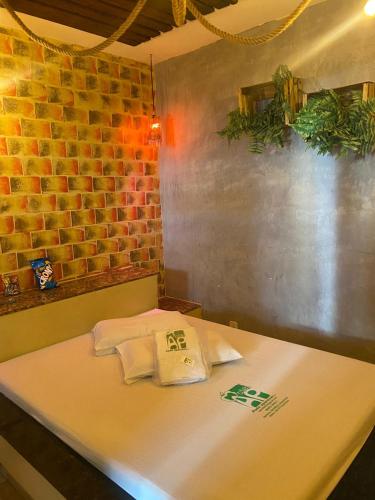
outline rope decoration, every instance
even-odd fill
[[[300,16],[304,12],[311,2],[311,0],[302,0],[296,9],[276,28],[270,32],[260,36],[245,36],[229,33],[211,24],[200,12],[192,0],[171,0],[173,15],[175,22],[178,27],[184,24],[186,20],[186,13],[187,8],[203,26],[214,34],[225,40],[236,43],[253,46],[264,44],[272,40],[286,31]],[[54,44],[39,36],[26,26],[22,20],[11,6],[7,0],[0,0],[1,3],[21,29],[30,39],[54,52],[62,55],[77,56],[94,56],[121,38],[134,22],[146,4],[147,0],[138,0],[128,17],[112,35],[102,42],[88,49],[75,50],[64,46],[59,46]]]

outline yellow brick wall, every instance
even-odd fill
[[[151,92],[149,68],[143,64],[106,54],[98,57],[78,57],[60,56],[30,41],[21,32],[0,28],[0,275],[17,273],[23,290],[36,286],[29,264],[31,259],[47,256],[51,259],[58,279],[62,280],[132,264],[160,271],[162,277],[162,243],[157,148],[146,144],[147,120],[151,110]]]

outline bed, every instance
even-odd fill
[[[0,392],[31,415],[130,494],[139,499],[260,499],[324,499],[331,493],[365,442],[375,424],[375,366],[363,362],[189,317],[188,322],[200,331],[210,328],[218,332],[243,355],[243,359],[215,367],[208,381],[187,386],[158,387],[148,378],[127,387],[122,380],[121,365],[116,355],[94,357],[92,335],[88,333],[0,363]],[[256,392],[247,397],[235,392],[240,386]],[[265,393],[272,398],[271,405],[258,404]]]

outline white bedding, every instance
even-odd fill
[[[120,360],[115,356],[94,357],[92,336],[88,334],[0,364],[0,390],[32,415],[136,498],[149,499],[170,498],[200,500],[222,499],[285,500],[326,498],[343,474],[375,423],[375,366],[351,359],[257,335],[189,317],[187,321],[198,329],[206,326],[219,332],[244,356],[242,360],[214,367],[210,380],[188,386],[157,387],[149,378],[129,386],[123,383]],[[259,401],[271,401],[264,394],[275,395],[282,408],[272,416],[265,416],[267,412],[224,399],[220,396],[238,383],[256,389]]]

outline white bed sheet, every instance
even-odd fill
[[[92,336],[88,334],[0,364],[0,390],[136,498],[153,500],[166,498],[212,500],[224,499],[285,500],[326,498],[355,456],[375,423],[375,366],[351,359],[257,335],[189,317],[188,321],[199,329],[208,327],[221,333],[244,356],[243,360],[215,367],[208,381],[188,386],[157,387],[148,379],[129,386],[122,382],[121,364],[116,355],[94,357]],[[277,397],[280,402],[287,396],[290,401],[271,417],[236,402],[223,400],[221,394],[237,384],[243,384]]]

